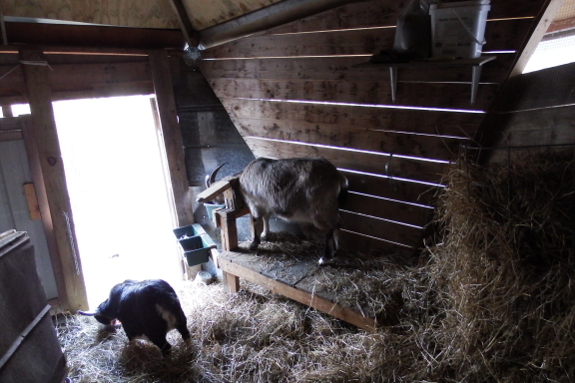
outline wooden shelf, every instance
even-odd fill
[[[419,61],[397,62],[374,63],[370,62],[364,63],[353,66],[354,69],[377,68],[389,68],[390,72],[390,76],[392,97],[392,101],[395,103],[396,99],[397,79],[398,77],[397,68],[409,68],[413,67],[420,68],[425,68],[464,67],[470,67],[472,71],[471,74],[472,85],[471,92],[471,106],[475,103],[476,97],[482,66],[488,62],[496,59],[496,56],[479,56],[481,57],[470,59],[458,59],[446,61]]]

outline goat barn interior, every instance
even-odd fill
[[[393,382],[534,382],[575,380],[575,298],[572,287],[575,270],[575,62],[574,58],[575,0],[392,1],[388,0],[182,0],[81,2],[4,0],[1,5],[0,100],[0,308],[0,380],[4,382]],[[348,180],[347,200],[339,207],[339,252],[332,262],[319,266],[324,235],[312,227],[271,219],[272,232],[254,251],[249,242],[256,231],[237,176],[254,158],[279,159],[324,157]],[[179,295],[191,335],[188,343],[169,333],[172,352],[165,356],[150,342],[133,340],[76,313],[94,309],[87,280],[121,282],[137,275],[164,278],[153,265],[147,275],[135,272],[162,236],[170,236],[173,242],[151,257],[162,263],[173,262],[178,278],[169,281]],[[86,245],[80,230],[80,209],[72,188],[74,174],[101,170],[108,179],[114,206],[130,205],[148,187],[136,180],[120,198],[111,154],[105,142],[116,142],[132,170],[145,165],[129,148],[142,145],[144,134],[152,136],[160,157],[153,161],[170,206],[163,231],[133,213],[122,227],[111,203],[97,195],[89,201],[98,243]],[[105,109],[77,117],[73,130],[100,135],[101,141],[92,140],[94,169],[71,168],[54,103],[73,100],[145,96],[151,128],[121,141],[123,120],[110,131],[87,124]],[[478,48],[477,55],[435,54],[443,44],[434,10],[447,9],[457,15],[443,33],[459,28],[469,7],[485,18],[483,37],[467,29],[457,36]],[[526,72],[536,56],[551,59],[551,51],[537,51],[560,40],[571,44],[560,62]],[[422,58],[396,49],[401,32],[426,47]],[[192,255],[176,234],[193,227],[204,251]],[[101,271],[93,275],[86,253],[103,250]],[[161,202],[153,196],[136,208],[146,213]],[[108,248],[114,231],[127,242]],[[224,202],[212,212],[205,203],[219,198]],[[218,169],[218,176],[207,188],[204,179]],[[106,212],[104,222],[94,218],[97,211]],[[132,259],[125,257],[132,247],[138,249]]]

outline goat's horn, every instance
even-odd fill
[[[227,162],[225,162],[220,165],[213,171],[209,177],[206,177],[206,186],[208,187],[212,185],[215,181],[215,178],[218,172],[223,166],[227,164]]]

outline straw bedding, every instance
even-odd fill
[[[441,229],[421,255],[408,261],[388,255],[347,254],[339,267],[324,267],[318,275],[318,285],[336,292],[338,302],[378,318],[381,328],[372,334],[243,281],[240,293],[227,295],[219,284],[205,285],[189,282],[178,291],[192,335],[192,343],[186,346],[176,331],[169,334],[169,340],[174,346],[170,355],[162,359],[159,349],[145,341],[128,342],[122,330],[111,334],[100,329],[92,317],[66,316],[66,323],[56,327],[68,361],[71,382],[546,382],[566,382],[575,379],[575,282],[574,225],[575,209],[573,153],[530,154],[513,160],[512,164],[497,164],[487,167],[461,162],[451,167],[445,179],[448,188],[438,197],[437,222]],[[301,247],[310,250],[308,242]]]

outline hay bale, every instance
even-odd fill
[[[461,162],[452,167],[446,177],[447,188],[438,201],[437,220],[443,226],[436,243],[411,263],[388,255],[347,254],[336,267],[317,268],[316,287],[336,292],[338,303],[374,314],[382,326],[376,333],[368,333],[310,308],[269,292],[258,286],[243,281],[240,293],[226,295],[220,284],[187,284],[178,291],[192,334],[191,345],[185,346],[175,331],[168,336],[174,347],[171,355],[163,359],[159,350],[149,342],[139,341],[129,345],[122,331],[112,335],[102,333],[91,318],[69,316],[67,324],[58,328],[59,337],[67,356],[72,382],[429,382],[522,382],[567,381],[575,379],[575,343],[572,338],[575,321],[574,192],[573,154],[569,152],[540,154],[515,158],[512,164],[497,164],[487,167]],[[297,259],[317,257],[321,250],[308,242],[291,241],[265,244],[261,252],[262,262],[272,256],[287,264]]]
[[[468,381],[527,381],[561,380],[565,376],[573,376],[573,359],[575,344],[571,340],[575,293],[572,288],[575,269],[573,246],[575,202],[573,192],[574,172],[572,151],[562,153],[548,152],[516,157],[511,163],[495,164],[485,168],[469,163],[461,163],[451,169],[447,177],[448,185],[442,197],[438,216],[443,226],[443,244],[430,250],[434,264],[434,277],[445,302],[445,316],[441,326],[441,362],[459,370],[456,378]]]

